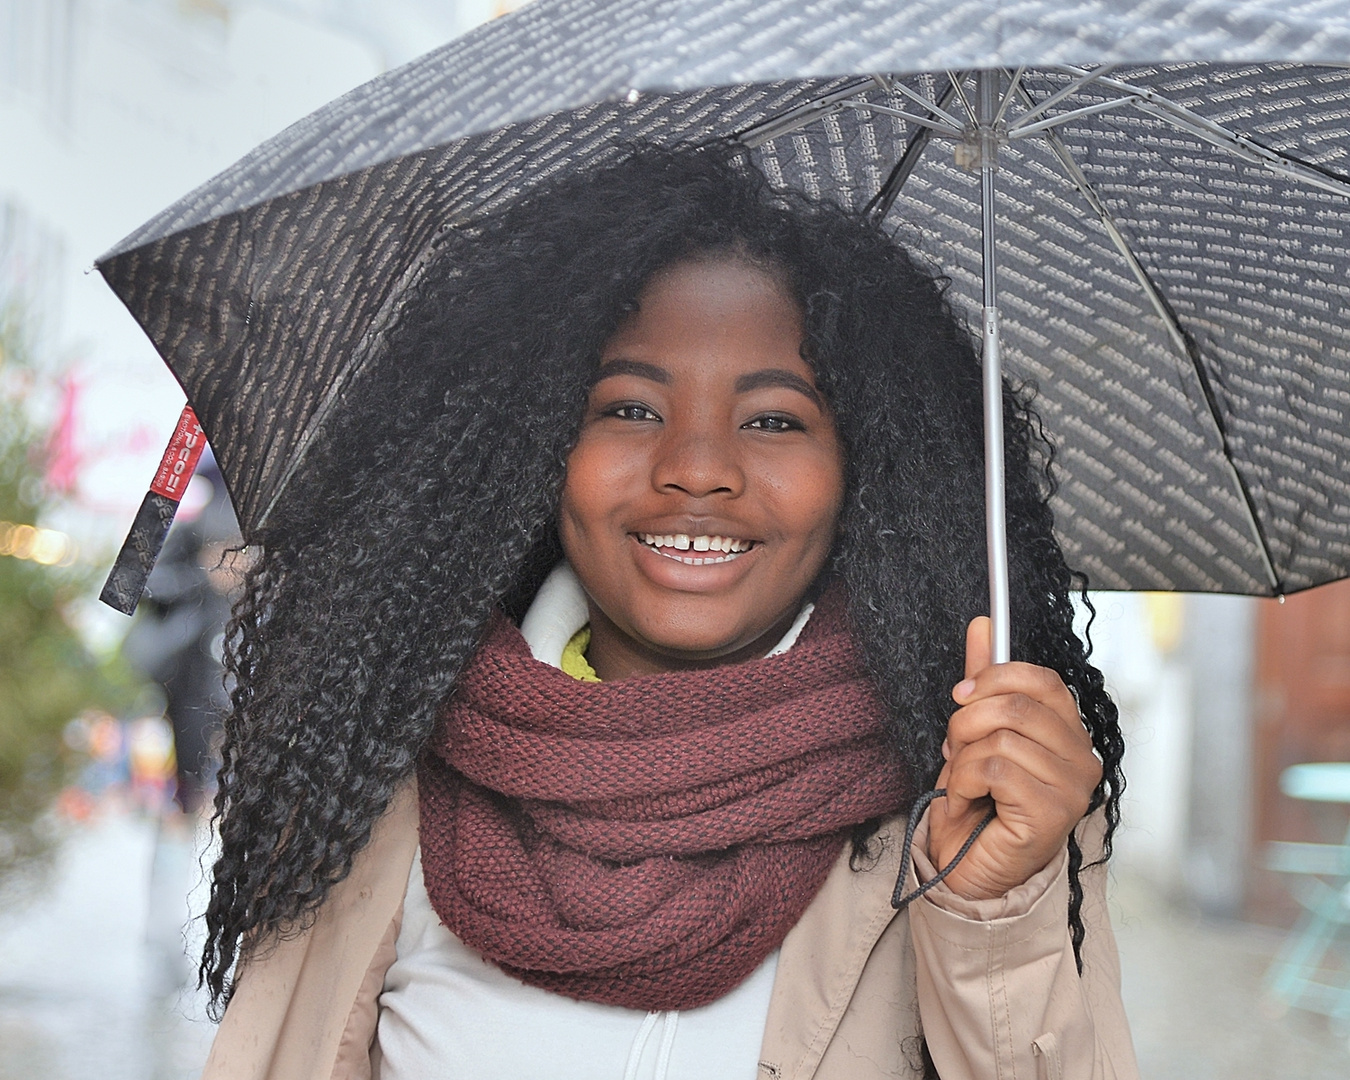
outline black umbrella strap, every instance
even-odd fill
[[[977,825],[950,862],[932,878],[919,886],[907,895],[902,892],[911,860],[913,839],[919,820],[932,801],[947,794],[946,788],[936,788],[921,796],[910,813],[903,842],[900,871],[891,901],[892,908],[900,911],[943,881],[965,856],[981,833],[996,816],[996,808],[991,808],[984,818]]]

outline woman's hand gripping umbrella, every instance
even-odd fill
[[[950,889],[970,900],[1001,897],[1049,864],[1087,811],[1102,776],[1102,766],[1079,715],[1076,701],[1056,671],[1028,663],[990,664],[990,620],[983,616],[973,619],[967,628],[965,678],[951,694],[960,707],[951,717],[943,747],[945,763],[935,786],[948,792],[929,807],[928,854],[936,866],[948,866],[993,808],[994,814],[944,881]]]

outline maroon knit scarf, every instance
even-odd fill
[[[823,597],[794,647],[782,655],[719,668],[636,677],[610,683],[585,683],[533,658],[517,628],[499,615],[464,673],[439,731],[419,765],[421,850],[425,884],[437,915],[461,940],[520,980],[570,997],[646,1010],[689,1009],[714,1001],[735,987],[777,948],[823,884],[850,826],[899,808],[904,792],[881,735],[882,708],[847,628],[842,599],[837,590]]]

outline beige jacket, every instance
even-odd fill
[[[885,845],[876,866],[854,872],[845,849],[822,889],[782,945],[762,1044],[760,1080],[873,1080],[920,1077],[919,1021],[943,1080],[1137,1080],[1137,1068],[1119,994],[1119,965],[1106,908],[1104,866],[1084,872],[1084,975],[1077,974],[1066,922],[1068,891],[1065,853],[1030,881],[997,901],[968,902],[940,886],[899,914],[889,907],[905,822],[889,820],[879,834]],[[383,976],[393,960],[406,885],[418,841],[416,790],[411,784],[398,794],[347,878],[333,889],[311,928],[246,961],[212,1049],[202,1080],[370,1080],[380,1072],[375,1035]],[[1100,815],[1079,826],[1086,862],[1100,849]],[[933,872],[924,859],[926,823],[921,823],[914,846],[925,879]]]

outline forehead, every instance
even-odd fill
[[[769,273],[735,257],[683,262],[656,273],[639,295],[636,310],[623,321],[602,351],[602,361],[621,358],[677,365],[695,364],[723,368],[729,373],[769,363],[808,373],[810,369],[800,355],[803,334],[801,310],[785,288]]]

